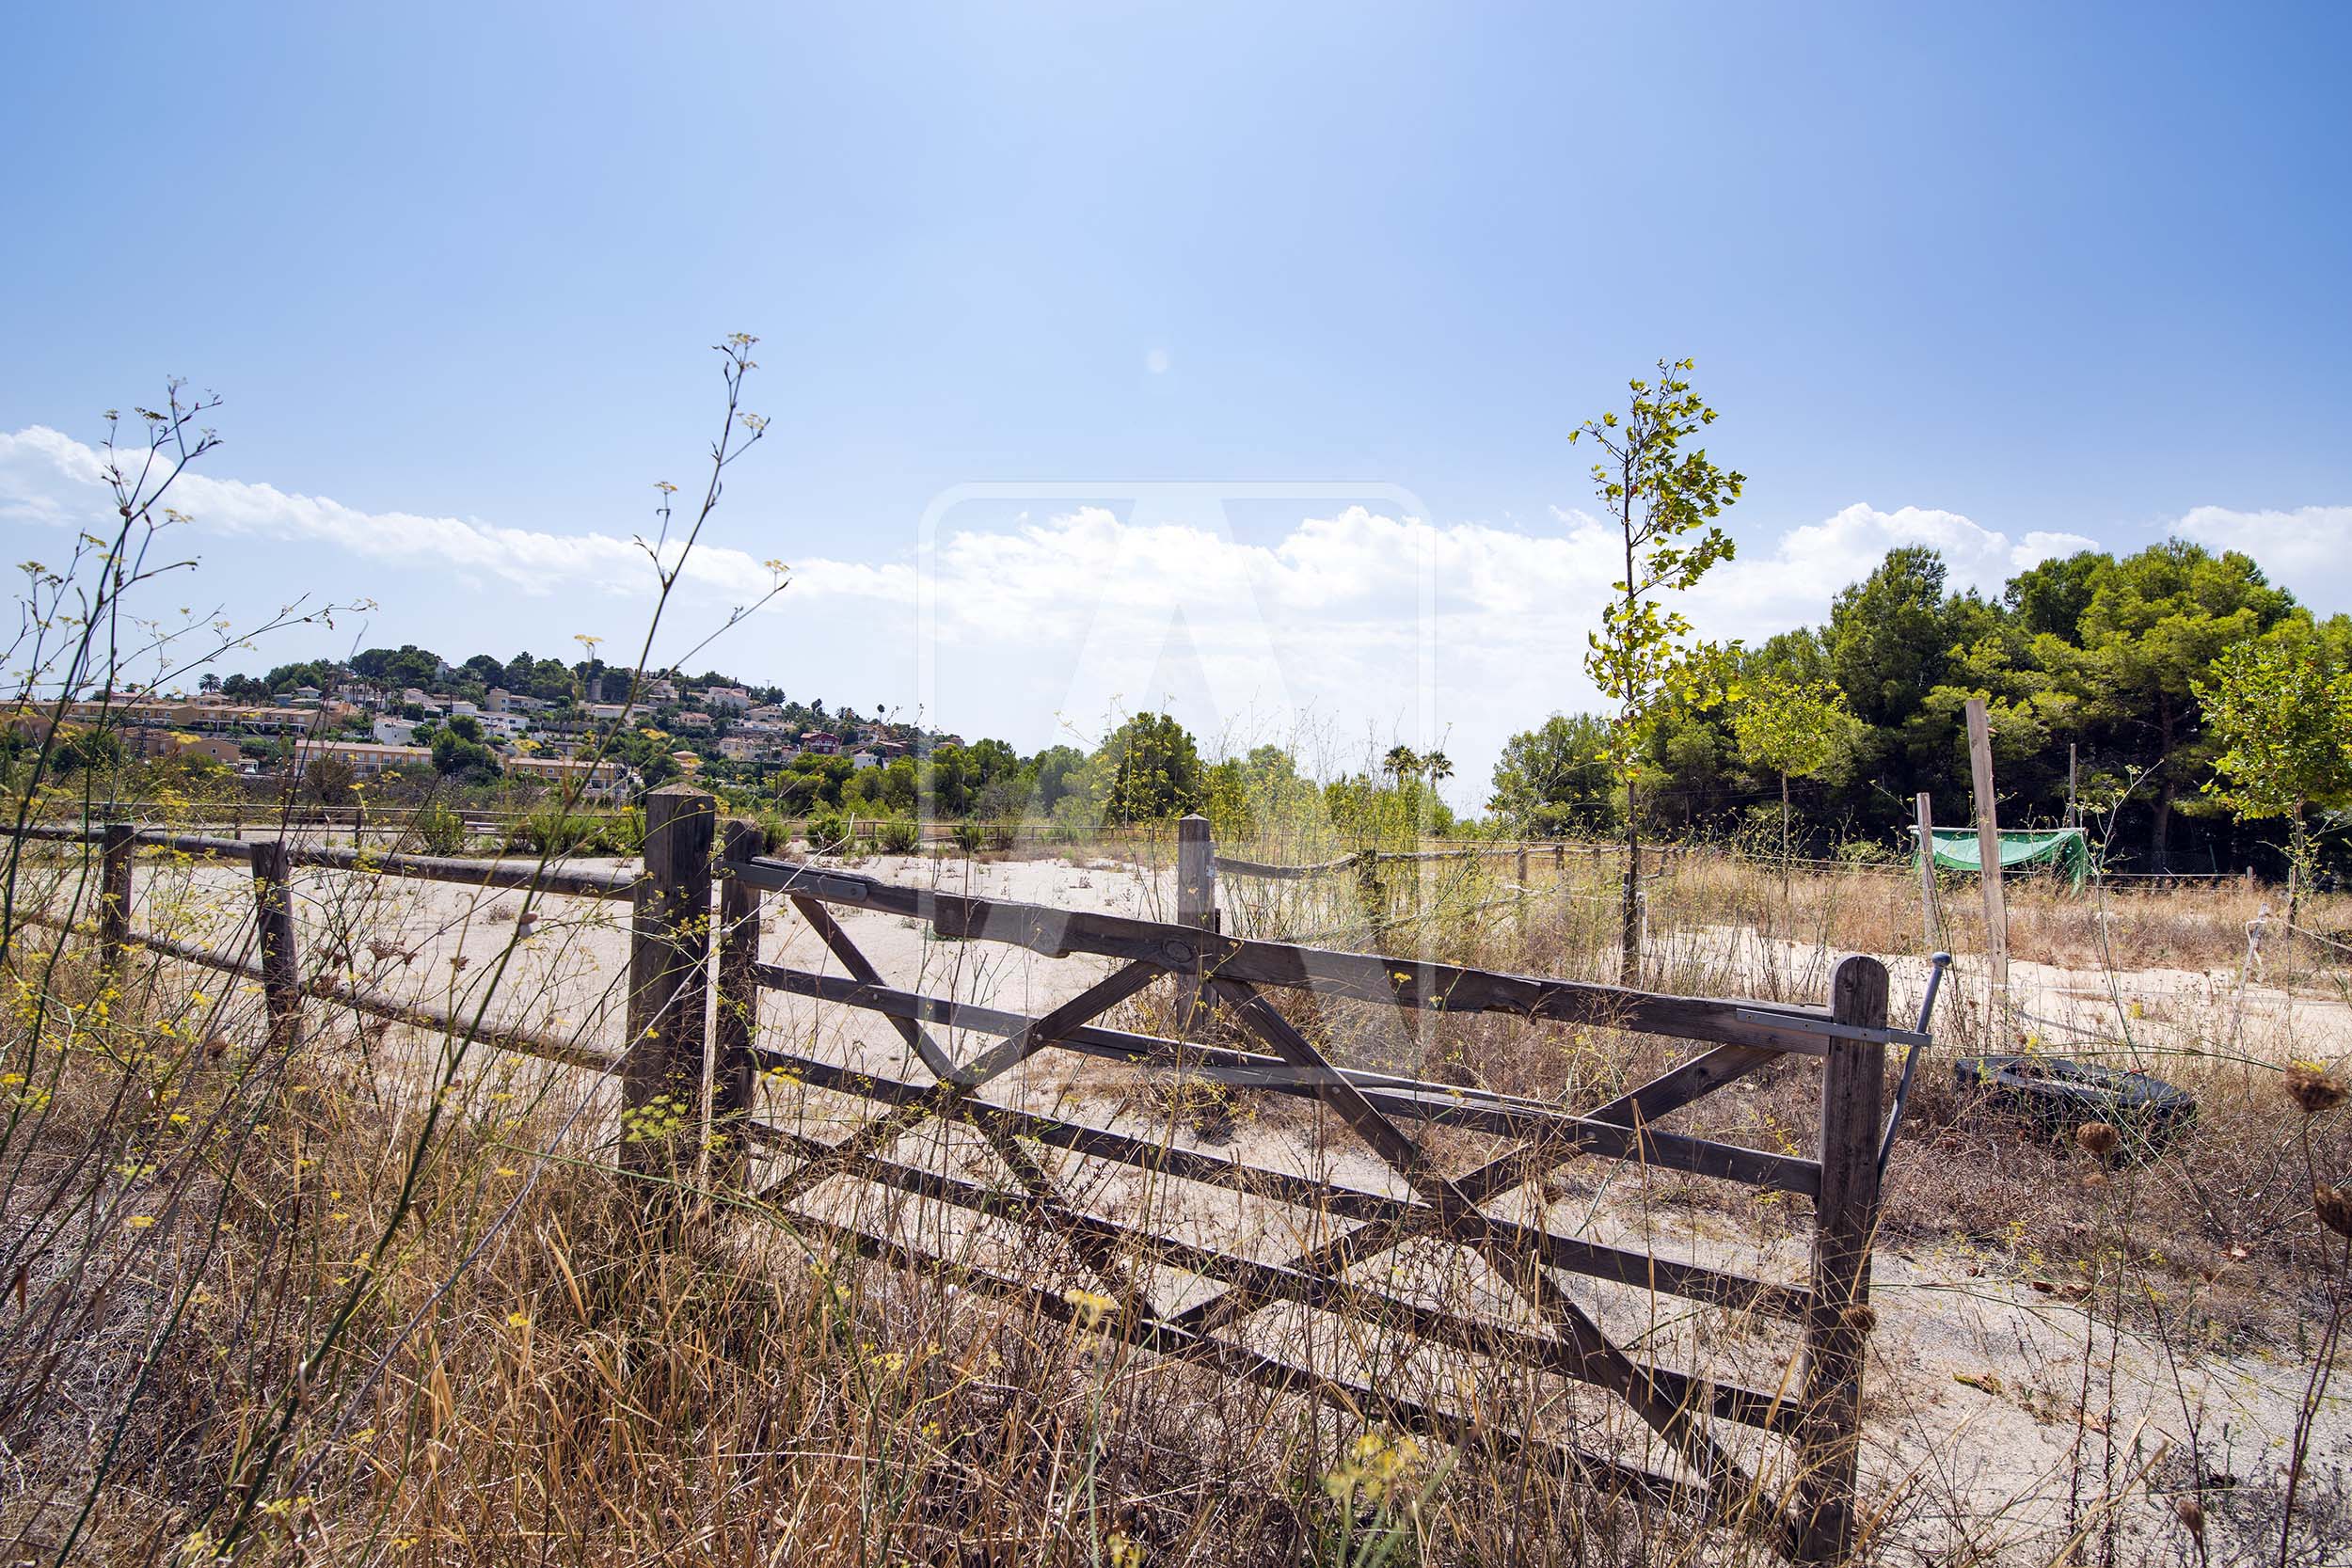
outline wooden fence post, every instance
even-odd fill
[[[628,1054],[624,1065],[621,1164],[625,1170],[673,1175],[701,1129],[716,799],[682,783],[649,791],[644,800],[644,877],[634,893],[630,946]]]
[[[135,828],[128,822],[108,822],[103,833],[100,916],[101,967],[110,980],[119,975],[128,943],[131,904]]]
[[[1379,878],[1379,853],[1376,848],[1367,847],[1355,852],[1355,878],[1359,904],[1375,942],[1384,935],[1387,918],[1386,899]]]
[[[1827,1041],[1822,1082],[1821,1186],[1816,1212],[1811,1298],[1805,1316],[1804,1378],[1795,1452],[1799,1465],[1791,1554],[1803,1563],[1843,1562],[1852,1552],[1864,1350],[1873,1320],[1869,1301],[1871,1246],[1879,1210],[1878,1144],[1881,1139],[1885,1043],[1834,1037]],[[1888,1019],[1888,973],[1879,959],[1856,955],[1839,962],[1832,981],[1832,1017],[1839,1024],[1883,1031]]]
[[[1931,804],[1930,793],[1920,791],[1915,798],[1915,820],[1919,842],[1923,922],[1927,946],[1932,952],[1943,945],[1937,939],[1936,894],[1937,886],[1933,857]]]
[[[1210,821],[1203,815],[1190,814],[1177,823],[1176,923],[1210,932],[1218,928],[1214,861],[1215,850]],[[1201,1005],[1201,972],[1197,964],[1190,974],[1180,977],[1177,988],[1177,1020],[1180,1035],[1188,1036],[1199,1022]]]
[[[719,953],[716,983],[711,1101],[714,1185],[740,1184],[751,1170],[744,1125],[755,1110],[755,1068],[752,1052],[756,1022],[758,991],[755,970],[759,960],[761,897],[758,888],[731,876],[720,883]],[[755,822],[733,818],[724,824],[722,841],[722,863],[732,864],[749,861],[764,850],[764,833]]]
[[[288,843],[281,838],[254,841],[248,847],[254,888],[262,984],[272,1049],[287,1051],[299,1044],[302,1008],[299,966],[290,889],[292,862]]]
[[[1995,1032],[1995,1048],[2008,1050],[2010,985],[2005,898],[1999,855],[1999,838],[1988,718],[1984,700],[1972,698],[1964,705],[1979,849],[1980,879],[1987,927],[1987,949],[1990,961],[1988,1027]]]

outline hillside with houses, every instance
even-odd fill
[[[618,799],[681,775],[757,789],[787,768],[849,774],[961,742],[959,737],[786,697],[779,689],[739,682],[713,672],[694,681],[676,672],[637,677],[592,659],[571,666],[524,654],[508,662],[482,654],[456,664],[409,645],[365,651],[348,661],[285,664],[262,676],[206,674],[197,690],[103,690],[63,705],[25,703],[7,721],[17,743],[44,743],[55,725],[99,761],[178,762],[192,772],[298,783],[331,778],[338,789],[358,782],[490,784],[503,777],[550,784],[577,781],[590,799]]]

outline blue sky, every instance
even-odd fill
[[[1981,581],[2077,536],[2128,549],[2177,529],[2254,551],[2319,608],[2352,608],[2351,150],[2340,102],[2352,15],[2335,7],[1235,7],[1126,8],[20,8],[1,117],[12,217],[0,230],[0,524],[22,560],[89,499],[72,443],[176,372],[228,398],[188,543],[212,602],[246,620],[297,593],[375,599],[367,641],[565,653],[576,631],[627,641],[647,601],[616,545],[644,525],[652,480],[691,480],[716,410],[709,342],[734,329],[763,337],[750,404],[774,421],[714,523],[715,563],[678,605],[677,642],[743,592],[736,567],[778,556],[801,578],[708,658],[802,695],[930,706],[941,723],[1032,746],[1170,695],[1210,732],[1320,725],[1342,754],[1375,738],[1446,736],[1473,799],[1503,734],[1587,699],[1575,661],[1597,594],[1581,462],[1563,436],[1661,353],[1696,356],[1718,454],[1751,476],[1736,518],[1744,559],[1697,608],[1719,636],[1820,616],[1839,580],[1897,540],[1931,538]],[[348,643],[350,621],[269,645],[261,663]]]

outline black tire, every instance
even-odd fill
[[[2115,1125],[2134,1152],[2152,1154],[2196,1119],[2196,1101],[2188,1092],[2146,1074],[2050,1056],[1991,1055],[1961,1058],[1953,1066],[1962,1093],[1979,1092],[2055,1135],[2068,1135],[2082,1123],[2095,1121]]]

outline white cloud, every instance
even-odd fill
[[[176,482],[167,499],[175,510],[191,515],[201,530],[226,537],[327,545],[370,562],[451,571],[535,596],[591,587],[619,593],[651,590],[652,563],[637,541],[605,533],[566,534],[405,513],[365,513],[326,498],[285,492],[266,483],[231,481],[190,469]],[[0,521],[98,528],[110,511],[101,453],[53,430],[37,426],[13,435],[0,434]],[[688,562],[686,581],[724,594],[749,597],[764,592],[772,575],[761,562],[740,549],[706,545]],[[802,567],[800,575],[844,589],[889,591],[891,567],[821,561]]]
[[[2289,511],[2243,512],[2202,505],[2188,512],[2174,531],[2210,548],[2242,550],[2260,562],[2271,581],[2295,593],[2298,600],[2323,615],[2352,610],[2352,506],[2310,506]]]
[[[1867,575],[1890,548],[1922,544],[1939,550],[1948,566],[1950,585],[1993,592],[2017,572],[2051,557],[2095,546],[2095,541],[2074,534],[2032,532],[2017,543],[1956,513],[1908,506],[1888,514],[1856,502],[1819,524],[1801,526],[1783,535],[1768,557],[1744,556],[1704,587],[1732,605],[1761,596],[1783,626],[1792,624],[1786,608],[1811,602],[1820,608],[1798,613],[1797,619],[1819,620],[1826,614],[1828,598],[1836,590]]]
[[[1033,747],[1050,741],[1057,711],[1082,724],[1177,693],[1196,729],[1222,735],[1237,724],[1282,735],[1306,712],[1343,736],[1415,737],[1415,714],[1433,709],[1457,764],[1457,796],[1475,802],[1502,740],[1549,712],[1590,705],[1581,661],[1596,609],[1621,570],[1621,550],[1609,525],[1579,511],[1553,509],[1558,527],[1535,534],[1473,522],[1441,524],[1357,505],[1304,506],[1287,529],[1262,539],[1237,536],[1213,494],[1180,486],[1124,518],[1104,508],[1039,500],[1008,524],[962,527],[950,510],[932,546],[866,561],[798,560],[777,614],[742,628],[708,660],[841,700],[903,702],[917,688],[926,600],[931,611],[933,721]],[[582,595],[644,597],[651,569],[632,540],[401,513],[371,513],[270,486],[191,472],[173,499],[218,541],[320,546],[380,567],[381,631],[399,640],[464,641],[494,620],[500,635],[475,641],[555,645],[583,627]],[[1754,640],[1826,618],[1835,592],[1867,574],[1891,546],[1921,543],[1944,553],[1954,584],[1993,591],[2018,569],[2094,543],[2071,533],[2007,534],[1948,511],[1857,505],[1768,539],[1751,539],[1691,595],[1687,610],[1705,636]],[[2345,606],[2352,507],[2249,514],[2200,507],[2177,530],[2216,546],[2247,548],[2322,611]],[[20,531],[101,524],[108,511],[97,452],[39,426],[0,437],[0,522]],[[752,551],[716,542],[698,548],[685,580],[705,601],[740,603],[766,591],[771,574]],[[497,597],[436,592],[450,572]]]

